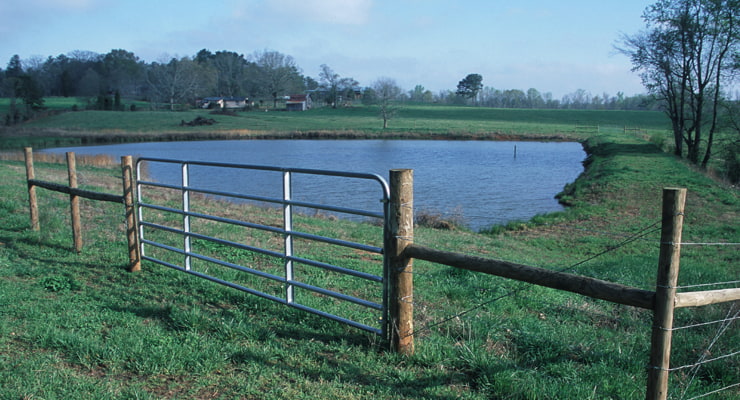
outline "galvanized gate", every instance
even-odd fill
[[[388,329],[389,225],[389,185],[383,178],[375,174],[151,158],[140,158],[136,164],[138,225],[142,259],[146,260],[387,337]],[[332,190],[352,191],[357,198],[370,197],[369,207],[358,208],[350,204],[331,204]],[[300,193],[304,191],[321,194],[322,200],[314,200]],[[227,179],[228,188],[213,184]],[[157,176],[157,181],[142,179],[144,175]],[[347,219],[355,219],[351,226]]]

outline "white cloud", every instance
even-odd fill
[[[346,25],[362,25],[368,22],[372,6],[373,0],[304,0],[300,1],[290,0],[271,0],[269,3],[271,9],[278,13],[288,15],[294,18],[306,20],[311,22],[328,23]]]

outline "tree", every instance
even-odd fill
[[[402,90],[393,78],[383,77],[376,80],[372,85],[372,89],[375,95],[376,101],[380,109],[380,116],[383,121],[383,129],[387,129],[389,120],[393,118],[398,113],[398,108],[394,103],[401,94]]]
[[[273,108],[277,108],[278,96],[289,94],[288,92],[301,92],[304,88],[304,83],[300,71],[295,62],[292,56],[286,55],[276,51],[263,50],[265,51],[253,53],[252,60],[259,69],[259,82],[263,92],[272,96],[274,104]]]
[[[527,106],[530,108],[538,109],[543,108],[545,103],[542,96],[538,90],[534,88],[530,88],[527,92]]]
[[[353,78],[343,78],[332,70],[327,64],[321,64],[320,69],[319,78],[320,88],[326,91],[325,102],[332,105],[332,108],[337,108],[337,104],[341,99],[341,95],[347,96],[350,91],[354,92],[354,88],[359,84]]]
[[[25,71],[18,55],[11,56],[11,58],[4,73],[5,77],[3,81],[3,90],[10,99],[9,109],[9,113],[6,117],[6,124],[10,125],[20,121],[21,117],[26,118],[31,116],[32,111],[37,110],[42,108],[44,103],[42,91],[35,79]],[[22,116],[16,105],[17,99],[21,99],[25,107]]]
[[[174,111],[176,104],[185,103],[189,103],[202,91],[206,67],[186,57],[180,59],[172,58],[167,64],[152,63],[149,69],[147,77],[154,99],[169,103],[170,109]]]
[[[250,63],[241,55],[237,53],[228,51],[219,51],[214,54],[204,48],[197,53],[195,60],[198,64],[208,66],[214,69],[216,77],[216,81],[214,90],[220,95],[225,96],[234,96],[242,93],[247,85],[247,73]]]
[[[468,74],[465,78],[458,83],[456,93],[461,96],[469,99],[473,99],[476,104],[477,95],[483,87],[482,82],[483,77],[479,74]]]
[[[718,126],[718,112],[722,97],[722,89],[728,85],[736,72],[740,71],[736,62],[740,48],[740,0],[661,0],[647,8],[643,16],[648,29],[632,36],[624,35],[618,50],[630,57],[634,71],[639,72],[643,83],[650,93],[663,102],[665,111],[671,121],[676,155],[683,156],[683,145],[686,144],[686,158],[695,164],[699,163],[701,144],[706,141],[705,153],[701,165],[705,168],[711,156],[714,136]],[[705,128],[709,136],[704,138]]]
[[[433,94],[430,90],[426,90],[423,85],[416,85],[412,91],[409,91],[409,100],[416,102],[432,102],[434,98]]]
[[[111,51],[102,57],[101,64],[101,68],[107,91],[119,91],[124,93],[124,95],[138,95],[137,90],[142,79],[143,68],[138,59],[133,53],[122,49],[111,50]]]

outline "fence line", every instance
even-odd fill
[[[392,212],[388,223],[393,229],[392,240],[388,250],[390,256],[388,300],[389,304],[391,347],[402,354],[414,353],[413,296],[413,258],[498,276],[523,282],[576,293],[594,298],[654,311],[646,400],[667,399],[668,372],[695,367],[704,363],[737,356],[739,351],[694,364],[673,368],[669,364],[673,326],[674,311],[678,308],[699,306],[740,300],[740,289],[726,289],[707,291],[677,293],[678,268],[686,189],[664,189],[658,277],[654,292],[593,278],[498,260],[489,259],[433,249],[414,243],[413,222],[413,175],[411,170],[404,170],[395,176],[391,175],[392,188],[400,190],[390,199]],[[39,230],[35,188],[40,187],[69,194],[71,199],[75,197],[97,196],[96,192],[83,191],[73,186],[74,162],[68,161],[70,186],[35,180],[31,148],[26,148],[26,167],[29,195],[29,205],[33,230]],[[128,195],[134,192],[133,187],[124,187],[124,196],[113,196],[106,200],[124,203],[128,215],[134,204],[133,197],[129,202]],[[621,242],[627,244],[654,232],[656,222]],[[514,295],[529,287],[523,285],[465,312],[469,312],[499,299]],[[124,185],[134,182],[131,175],[133,169],[122,157]],[[136,232],[139,222],[127,219],[127,225]],[[596,257],[591,257],[567,268],[572,269]],[[138,243],[129,243],[129,248],[140,249]],[[139,262],[141,257],[132,255],[130,260]],[[600,256],[614,250],[610,248],[596,256]]]
[[[83,249],[82,237],[82,229],[79,205],[79,197],[100,201],[119,203],[124,205],[127,223],[127,239],[129,251],[129,270],[134,271],[140,269],[140,259],[138,239],[131,233],[136,231],[136,222],[134,218],[133,185],[133,160],[131,156],[121,156],[123,194],[121,195],[85,190],[77,188],[76,158],[74,152],[67,152],[66,155],[69,186],[35,179],[33,152],[32,148],[26,146],[24,153],[29,199],[29,207],[32,230],[40,230],[39,214],[36,190],[37,187],[70,195],[70,210],[74,250],[79,253]]]
[[[651,348],[646,395],[647,400],[663,400],[667,398],[668,381],[674,310],[681,307],[715,304],[740,299],[740,289],[730,289],[704,292],[676,293],[679,267],[681,240],[686,194],[686,189],[666,188],[663,192],[663,206],[661,222],[660,254],[658,264],[658,278],[653,292],[592,278],[497,260],[433,249],[413,243],[413,237],[405,238],[405,256],[454,267],[498,276],[580,294],[616,303],[652,310],[654,315],[651,342]],[[627,243],[649,233],[654,224],[645,228],[637,235],[624,241]],[[484,305],[525,289],[521,288],[495,298]],[[411,307],[414,302],[407,302]]]

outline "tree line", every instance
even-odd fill
[[[304,74],[292,56],[271,50],[258,51],[246,56],[232,51],[223,50],[214,52],[203,48],[195,56],[173,57],[149,63],[140,60],[133,52],[115,48],[106,54],[77,50],[54,57],[33,57],[22,61],[17,55],[12,56],[5,69],[0,69],[0,96],[18,100],[17,117],[43,107],[43,98],[51,96],[86,98],[88,108],[118,109],[122,106],[116,99],[123,98],[144,100],[173,109],[183,104],[194,104],[195,99],[212,96],[239,96],[276,105],[283,96],[314,91],[315,100],[336,106],[342,102],[360,97],[365,91],[371,99],[377,82],[363,87],[353,78],[340,75],[324,64],[316,78]],[[476,94],[474,101],[469,95],[452,90],[434,93],[419,85],[408,91],[401,89],[393,80],[395,101],[432,102],[447,104],[473,104],[490,107],[531,108],[586,108],[649,109],[654,107],[646,96],[625,97],[621,92],[612,97],[605,94],[593,96],[583,89],[555,100],[550,93],[541,94],[538,90],[504,90],[485,87]],[[378,78],[388,84],[389,78]]]

